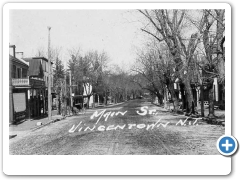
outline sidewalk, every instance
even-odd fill
[[[204,116],[203,120],[207,122],[207,123],[221,125],[225,126],[225,110],[221,110],[217,109],[214,110],[214,113],[216,117],[216,119],[210,120],[212,119],[208,119],[209,110],[208,106],[205,106],[204,111]],[[172,112],[170,111],[173,109],[173,105],[171,104],[169,105],[167,109],[166,109],[162,106],[157,105],[159,104],[151,103],[154,105],[160,107],[166,111]],[[199,107],[198,106],[197,111],[200,118],[201,115],[201,108]]]
[[[56,113],[57,112],[51,114],[55,114],[55,115],[53,115],[50,122],[49,123],[48,117],[46,117],[38,119],[29,120],[25,120],[16,125],[12,124],[9,127],[9,135],[12,137],[16,137],[13,135],[19,134],[23,134],[25,132],[29,132],[34,130],[45,126],[49,124],[67,118],[60,115],[56,115]],[[94,108],[88,109],[87,108],[85,113],[89,111],[90,110],[98,109],[100,108],[111,107],[119,105],[125,103],[123,102],[120,103],[103,106],[99,106]],[[37,123],[41,123],[41,125],[37,125]],[[81,114],[80,112],[79,116]],[[73,114],[72,116],[74,116]],[[67,117],[69,117],[68,115]]]
[[[26,131],[30,131],[35,129],[36,128],[41,127],[48,124],[53,122],[59,120],[63,119],[63,116],[59,115],[55,115],[53,116],[52,116],[51,120],[49,123],[48,117],[47,117],[40,119],[27,120],[23,121],[20,123],[16,125],[15,124],[11,124],[9,127],[9,134],[12,135],[16,133],[17,132]],[[37,125],[37,123],[41,123],[41,125]]]

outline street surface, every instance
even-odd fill
[[[126,102],[122,104],[104,108],[88,109],[86,113],[71,117],[65,119],[48,125],[35,131],[25,131],[14,138],[10,139],[10,154],[33,155],[37,154],[42,155],[131,155],[135,154],[140,155],[197,155],[204,154],[208,155],[219,154],[216,148],[216,142],[219,137],[224,134],[225,130],[223,126],[206,124],[204,121],[194,119],[186,120],[187,116],[175,114],[152,104],[145,99],[138,99]]]

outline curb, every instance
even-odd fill
[[[123,101],[125,102],[121,102],[116,104],[112,104],[108,105],[98,106],[94,108],[90,108],[90,109],[94,109],[103,108],[112,107],[123,104],[124,103],[128,101]],[[87,109],[86,110],[87,112]]]
[[[55,119],[54,119],[49,122],[35,128],[31,129],[31,131],[34,131],[41,128],[46,126],[52,123],[54,123],[58,121],[60,121],[66,118],[66,117],[73,116],[71,115],[63,117]]]
[[[208,123],[209,124],[214,125],[218,125],[225,126],[225,120],[221,120],[213,119],[206,117],[204,117],[203,120],[204,121]]]
[[[108,105],[104,106],[105,107],[111,107],[123,104],[124,103],[126,102],[120,102],[120,103]]]

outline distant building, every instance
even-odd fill
[[[84,91],[83,92],[84,101],[84,105],[86,105],[88,100],[87,96],[92,93],[92,85],[88,84],[90,83],[85,83],[83,86]],[[91,95],[89,101],[89,107],[91,107],[93,103],[93,95]]]

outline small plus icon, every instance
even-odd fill
[[[220,153],[221,154],[225,156],[229,156],[233,155],[236,151],[238,146],[238,142],[237,141],[233,136],[228,135],[225,135],[221,136],[218,140],[216,146],[217,144],[217,148]]]
[[[222,144],[222,146],[226,148],[226,151],[229,151],[229,147],[232,147],[233,145],[234,144],[229,144],[229,140],[226,140],[226,144]]]

